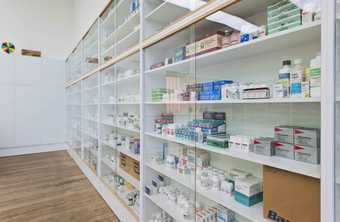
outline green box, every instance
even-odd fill
[[[250,197],[236,191],[235,192],[234,196],[236,201],[246,206],[250,207],[257,204],[262,202],[263,200],[263,192],[256,194]]]

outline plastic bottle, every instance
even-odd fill
[[[281,84],[282,86],[282,97],[289,97],[290,93],[290,86],[291,68],[291,60],[287,60],[283,61],[283,66],[279,71],[279,79],[278,84]]]
[[[290,88],[291,96],[294,97],[301,97],[302,90],[301,85],[304,75],[304,68],[302,65],[302,61],[301,59],[298,59],[294,60],[294,66],[292,70],[290,81]]]

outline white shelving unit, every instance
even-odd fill
[[[263,180],[263,167],[268,166],[319,180],[321,176],[321,166],[317,164],[310,164],[276,156],[267,156],[226,148],[221,148],[155,132],[154,123],[162,113],[173,113],[174,124],[185,125],[190,121],[201,119],[203,112],[208,111],[225,113],[228,135],[245,135],[253,137],[274,137],[274,126],[283,125],[293,125],[317,128],[321,127],[321,110],[322,98],[317,97],[309,98],[232,99],[183,101],[180,96],[158,100],[152,99],[153,89],[166,89],[173,84],[181,85],[182,92],[187,85],[225,79],[245,83],[252,82],[272,85],[277,81],[278,71],[283,60],[301,58],[306,67],[321,49],[321,30],[322,22],[318,21],[303,25],[253,40],[216,50],[151,69],[152,65],[174,57],[176,49],[229,27],[225,22],[214,22],[209,19],[204,19],[187,28],[182,29],[170,36],[165,36],[147,48],[140,47],[138,51],[119,58],[127,51],[168,26],[174,24],[191,11],[186,8],[165,0],[145,0],[142,6],[131,12],[131,0],[119,0],[111,3],[67,61],[67,82],[76,81],[81,75],[91,74],[67,89],[68,135],[72,155],[77,154],[80,161],[92,171],[87,172],[98,180],[102,190],[108,189],[111,198],[118,199],[122,208],[126,210],[129,221],[149,222],[153,213],[164,211],[177,222],[195,221],[194,217],[188,218],[183,216],[181,207],[170,202],[166,196],[157,192],[150,195],[145,193],[145,187],[152,185],[152,180],[159,175],[165,176],[170,186],[175,185],[188,192],[194,194],[194,200],[206,207],[224,207],[234,212],[238,222],[262,222],[266,221],[263,203],[248,207],[236,201],[234,196],[221,191],[202,187],[198,174],[182,174],[166,165],[155,161],[166,145],[168,152],[179,158],[184,149],[209,152],[210,166],[227,174],[231,168],[235,168],[245,171]],[[241,18],[246,22],[258,25],[265,25],[267,1],[262,0],[257,2],[242,1],[221,11]],[[139,163],[140,181],[121,167],[123,155]],[[127,196],[133,191],[118,193],[127,184],[131,184],[135,193],[136,189],[139,195],[132,207],[127,204]],[[86,63],[87,58],[97,58],[99,64],[95,65]],[[177,78],[175,84],[169,80],[169,76]],[[134,145],[138,146],[138,152],[132,150]],[[125,141],[132,143],[126,147]],[[118,58],[113,63],[111,58]],[[115,158],[115,162],[109,159]]]

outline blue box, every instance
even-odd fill
[[[214,83],[212,82],[205,82],[207,83],[202,83],[202,90],[205,91],[213,91],[213,89]]]
[[[235,199],[236,201],[246,206],[250,207],[257,204],[262,202],[263,200],[263,192],[256,194],[250,197],[236,191],[235,190],[235,195],[234,193]]]
[[[228,84],[232,84],[234,82],[230,80],[221,80],[213,82],[213,90],[221,90],[221,87],[224,85]]]
[[[221,100],[221,90],[213,90],[210,97],[210,100]]]
[[[210,100],[211,95],[211,91],[203,91],[199,93],[199,100]]]

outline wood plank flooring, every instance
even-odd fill
[[[118,219],[82,173],[66,151],[60,151],[46,153],[0,158],[0,221],[3,222],[118,222]]]

